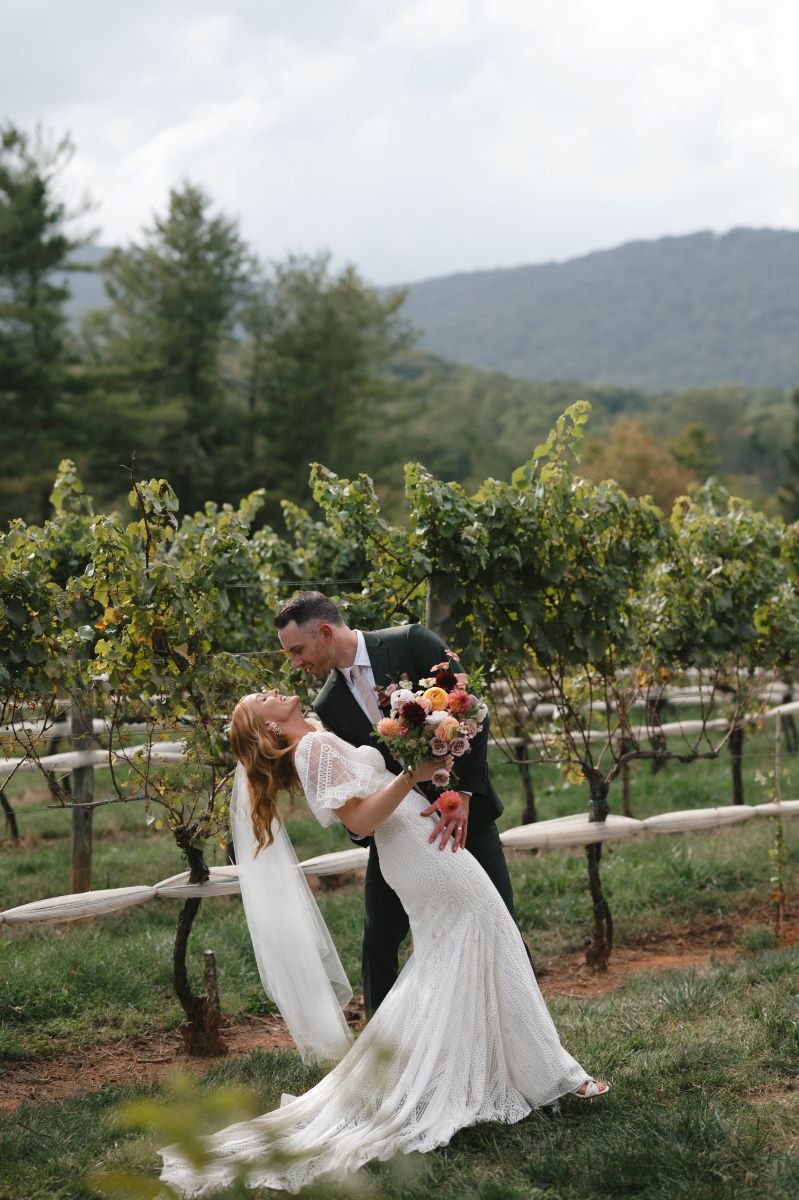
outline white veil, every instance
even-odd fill
[[[273,826],[274,842],[260,851],[253,831],[249,787],[245,770],[240,763],[236,767],[230,810],[230,821],[244,909],[263,986],[278,1007],[304,1061],[339,1061],[348,1050],[353,1039],[341,1010],[351,998],[352,991],[331,938],[308,885],[284,825]]]

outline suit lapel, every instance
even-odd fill
[[[356,700],[340,671],[334,668],[314,704],[315,709],[327,726],[340,736],[354,744],[361,744],[368,741],[372,732],[372,725]]]

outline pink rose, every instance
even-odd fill
[[[449,770],[442,768],[438,768],[433,775],[431,781],[437,788],[445,788],[449,783],[450,777]]]
[[[471,718],[468,718],[462,722],[462,728],[465,735],[470,738],[474,737],[477,733],[479,729],[477,721]]]
[[[449,748],[450,744],[446,741],[438,737],[434,737],[430,744],[430,749],[433,755],[441,756],[450,752]]]
[[[452,755],[461,756],[469,750],[469,744],[468,739],[462,736],[457,736],[447,743],[449,751]]]
[[[468,678],[467,674],[463,673],[455,673],[456,686],[460,689],[465,690],[467,686],[468,682]]]

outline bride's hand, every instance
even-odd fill
[[[410,774],[410,779],[414,786],[419,783],[431,781],[435,772],[441,769],[444,764],[440,757],[424,760],[416,766]]]

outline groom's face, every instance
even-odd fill
[[[277,633],[284,651],[289,658],[294,669],[303,669],[318,678],[324,678],[335,665],[335,643],[331,626],[325,622],[311,621],[299,626],[292,620]]]

